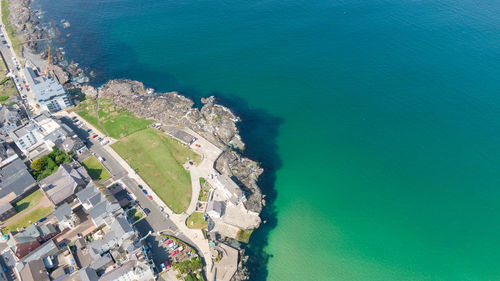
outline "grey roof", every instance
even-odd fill
[[[216,176],[216,183],[217,187],[222,188],[229,198],[228,198],[232,203],[236,204],[240,198],[244,197],[244,195],[241,189],[229,176],[223,174]]]
[[[28,83],[30,85],[31,89],[35,94],[36,99],[40,102],[45,102],[52,99],[52,98],[57,97],[66,96],[66,93],[62,85],[57,82],[54,78],[50,77],[40,76],[36,73],[34,69],[30,67],[25,67],[23,70]]]
[[[174,137],[185,144],[189,145],[195,141],[196,139],[195,137],[181,130],[177,130],[171,135]]]
[[[50,279],[44,264],[42,260],[35,260],[26,264],[20,273],[21,279],[23,281],[49,281]]]
[[[0,215],[5,213],[13,209],[13,207],[10,203],[6,202],[6,203],[0,205]]]
[[[92,208],[88,210],[88,213],[91,218],[95,221],[108,215],[108,209],[110,204],[107,200],[103,200]]]
[[[13,161],[0,169],[0,199],[11,193],[15,193],[16,197],[24,193],[36,183],[34,179],[28,171],[26,166],[21,159],[18,158]]]
[[[209,211],[213,211],[217,213],[218,213],[221,217],[223,213],[225,208],[225,203],[222,201],[218,201],[212,200],[208,203],[206,211],[209,212]]]
[[[71,208],[68,203],[63,203],[63,204],[56,208],[53,212],[54,216],[56,217],[59,222],[63,221],[71,216],[71,212],[72,212]]]
[[[95,270],[89,267],[86,267],[79,270],[79,274],[82,281],[98,281],[99,279]]]
[[[111,255],[108,253],[105,254],[93,262],[90,266],[91,268],[95,270],[104,269],[104,267],[105,267],[113,261]]]
[[[79,186],[84,186],[86,182],[85,181],[86,179],[74,168],[67,164],[62,164],[55,173],[40,181],[40,185],[45,192],[47,196],[54,204],[58,204],[74,194]]]
[[[88,201],[91,204],[89,205],[95,206],[101,202],[104,198],[103,194],[100,192],[96,192],[96,193],[92,195],[93,196],[89,198]]]
[[[99,192],[99,190],[92,181],[88,183],[87,186],[76,194],[77,198],[83,203],[84,202],[92,196],[95,194],[93,193]]]
[[[40,260],[49,255],[51,255],[55,253],[58,249],[58,248],[54,241],[51,239],[23,258],[24,263],[25,262],[29,262],[35,260]]]
[[[113,232],[115,232],[116,237],[123,237],[126,233],[130,233],[134,231],[130,224],[124,216],[120,215],[120,216],[115,217],[115,219],[111,225],[112,226],[110,226]]]
[[[131,271],[134,271],[137,261],[135,260],[130,260],[121,265],[121,266],[114,269],[102,275],[99,281],[110,281],[117,280],[117,279]]]

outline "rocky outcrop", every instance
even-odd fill
[[[202,99],[203,105],[201,109],[195,108],[192,100],[181,95],[176,92],[172,92],[149,95],[141,82],[128,80],[111,80],[98,90],[99,97],[109,99],[119,106],[123,107],[135,114],[142,117],[155,120],[165,125],[187,127],[201,135],[224,151],[216,163],[216,169],[236,177],[244,187],[248,199],[246,203],[248,209],[260,213],[262,206],[262,196],[256,184],[259,175],[263,172],[258,163],[242,156],[230,148],[235,147],[239,149],[244,149],[244,144],[241,140],[236,124],[240,119],[229,109],[216,103],[215,97],[211,97]],[[89,86],[85,86],[85,91],[82,87],[82,92],[95,93]]]

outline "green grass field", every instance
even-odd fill
[[[1,2],[2,6],[1,10],[2,14],[2,20],[9,37],[11,41],[13,46],[12,47],[16,53],[17,54],[19,54],[21,43],[19,39],[17,38],[16,33],[14,29],[11,25],[8,19],[10,14],[9,7],[10,3],[6,0],[2,0]]]
[[[13,205],[18,214],[26,210],[28,210],[32,208],[38,204],[43,196],[44,196],[43,192],[39,189],[37,189],[37,190],[30,194]]]
[[[19,228],[25,227],[37,221],[42,218],[47,216],[52,213],[53,207],[40,207],[35,209],[27,215],[11,224],[6,225],[2,230],[2,233],[6,234],[12,231],[16,231],[18,227]]]
[[[204,214],[200,212],[193,212],[188,218],[186,221],[186,223],[187,227],[191,228],[198,229],[206,228],[208,225],[207,221],[204,220]]]
[[[103,182],[110,178],[111,176],[110,174],[98,160],[95,156],[91,156],[82,162],[82,164],[86,169],[93,180],[99,180],[99,181]]]
[[[191,181],[189,172],[182,167],[188,158],[200,163],[200,156],[188,148],[162,133],[151,128],[147,128],[122,138],[120,141],[112,145],[113,149],[123,157],[130,165],[146,182],[165,203],[176,213],[180,213],[186,210],[191,199]]]
[[[78,105],[76,111],[80,116],[104,133],[115,139],[119,139],[146,128],[152,123],[152,121],[136,117],[128,111],[115,105],[106,99],[100,99],[98,113],[100,124],[95,114],[96,101],[92,99],[88,99]]]

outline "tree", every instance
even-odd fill
[[[30,163],[30,167],[33,171],[37,172],[40,172],[44,167],[46,164],[44,160],[45,159],[38,158],[34,160],[33,160],[31,164]]]

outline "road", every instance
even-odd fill
[[[113,182],[119,180],[123,182],[129,192],[133,193],[139,205],[143,208],[148,208],[151,212],[143,219],[137,222],[134,226],[143,237],[151,231],[155,233],[163,232],[175,236],[189,244],[199,252],[201,252],[197,246],[184,232],[179,229],[178,224],[171,219],[166,217],[159,209],[157,203],[151,200],[143,193],[135,179],[130,177],[128,171],[109,153],[108,149],[99,142],[97,137],[93,139],[91,135],[95,134],[95,129],[89,134],[87,131],[87,126],[78,127],[72,122],[71,117],[76,115],[62,111],[55,114],[64,123],[74,130],[77,135],[83,140],[87,140],[87,145],[91,154],[103,157],[102,165],[111,173]],[[158,264],[164,262],[164,255],[160,253],[161,249],[152,249],[153,254],[157,253],[159,255],[153,255],[153,260]],[[146,241],[155,245],[154,239],[154,235],[147,238]],[[103,137],[99,132],[96,133]]]

